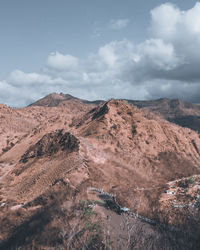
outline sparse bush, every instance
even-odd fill
[[[117,129],[117,125],[116,124],[112,124],[114,125],[110,128]]]
[[[193,177],[192,175],[187,181],[189,185],[190,184],[191,184],[195,182],[194,178]]]

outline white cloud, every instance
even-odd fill
[[[168,41],[172,42],[175,44],[184,44],[187,42],[194,42],[194,36],[198,41],[200,37],[200,2],[197,2],[194,7],[186,11],[182,11],[177,7],[169,3],[163,4],[157,7],[151,11],[151,25],[150,30],[153,36]]]
[[[158,70],[163,70],[167,71],[172,69],[176,67],[176,66],[180,64],[180,62],[177,56],[176,55],[173,45],[171,43],[167,43],[160,39],[150,39],[139,45],[139,48],[138,53],[144,62],[144,63],[148,63],[155,66]]]
[[[200,102],[200,56],[199,52],[200,46],[200,3],[198,3],[192,8],[186,11],[182,11],[177,7],[169,3],[158,6],[151,13],[151,18],[150,35],[149,39],[137,44],[125,39],[121,41],[113,41],[102,46],[98,49],[96,53],[92,53],[84,59],[79,59],[71,55],[65,55],[58,52],[49,55],[45,66],[41,73],[28,73],[18,70],[13,71],[7,80],[0,82],[0,101],[16,105],[27,104],[37,97],[38,98],[50,92],[65,92],[83,98],[91,99],[122,98],[145,99],[165,97],[182,98],[189,101]],[[24,103],[19,101],[19,96],[24,99]],[[118,26],[122,25],[119,21]]]
[[[111,20],[109,24],[109,27],[112,29],[118,30],[121,29],[126,28],[130,21],[129,19],[120,19],[116,20]]]
[[[195,6],[191,9],[186,12],[183,12],[183,21],[189,33],[190,32],[198,35],[199,38],[200,34],[200,2],[197,2]]]
[[[22,71],[18,70],[14,70],[13,73],[12,71],[8,80],[10,82],[14,85],[18,85],[19,86],[25,84],[25,85],[29,85],[35,83],[39,84],[42,83],[49,83],[51,80],[50,76],[42,74],[34,73],[25,73]]]
[[[56,53],[51,53],[48,57],[47,62],[47,66],[53,69],[63,71],[74,70],[78,67],[79,63],[79,59],[71,55],[64,55],[58,52],[54,52]]]
[[[176,34],[178,26],[179,26],[181,19],[181,13],[179,9],[175,6],[169,3],[168,3],[160,5],[151,11],[151,25],[150,29],[152,33],[155,37],[161,38],[165,40],[172,40]]]
[[[114,52],[113,47],[108,44],[109,45],[105,45],[105,46],[100,48],[98,54],[99,52],[99,55],[102,60],[102,61],[106,63],[108,67],[114,67],[116,61],[116,57]]]

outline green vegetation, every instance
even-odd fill
[[[83,199],[79,202],[78,206],[78,210],[81,210],[81,221],[79,222],[81,226],[81,233],[79,236],[79,240],[84,242],[86,249],[105,249],[104,243],[103,242],[104,238],[103,229],[103,225],[102,221],[98,218],[98,214],[93,210],[93,206],[96,205],[104,205],[104,202],[103,202],[96,200],[91,201]]]
[[[178,183],[178,187],[184,188],[188,188],[191,183],[192,185],[195,181],[193,176],[192,176],[187,179],[182,180]]]
[[[92,222],[89,220],[90,221],[86,221],[85,226],[85,230],[87,230],[91,232],[96,232],[100,234],[102,234],[102,221]]]
[[[188,184],[191,184],[195,182],[194,177],[192,176],[187,180]]]
[[[93,211],[92,207],[88,207],[83,211],[83,215],[91,215],[89,216],[93,215],[95,215],[98,214],[94,211]]]

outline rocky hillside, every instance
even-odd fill
[[[147,110],[148,112],[152,112],[156,114],[169,121],[179,125],[183,127],[187,127],[196,131],[200,133],[200,106],[190,103],[184,102],[178,99],[171,99],[164,98],[156,100],[144,101],[127,100],[127,102],[141,109]],[[74,102],[74,105],[80,105],[84,104],[91,105],[98,105],[104,101],[100,100],[94,101],[89,101],[77,98],[67,94],[59,93],[61,94],[53,93],[41,99],[30,105],[31,106],[55,107],[62,105],[70,105]]]
[[[184,102],[178,99],[171,99],[163,98],[165,99],[161,99],[149,101],[138,101],[128,100],[128,102],[138,107],[139,108],[145,109],[154,113],[169,121],[184,127],[187,127],[199,132],[200,132],[200,106],[190,103]]]
[[[12,109],[2,105],[1,112],[1,124],[2,132],[0,136],[2,142],[2,151],[0,159],[0,249],[7,249],[17,248],[26,249],[33,247],[40,249],[60,248],[67,249],[119,249],[183,249],[198,249],[199,239],[199,208],[195,206],[180,212],[169,205],[167,191],[171,182],[178,180],[180,182],[200,174],[200,138],[198,133],[187,128],[183,128],[167,121],[160,116],[151,113],[146,109],[140,109],[122,100],[112,100],[95,105],[79,101],[72,98],[55,106],[45,102],[39,106],[35,105],[21,109]],[[200,189],[197,177],[193,199],[197,199]],[[7,137],[14,145],[7,144]]]

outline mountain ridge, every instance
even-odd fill
[[[117,223],[113,232],[113,242],[117,242],[118,232],[122,233],[120,226],[124,217],[116,217],[115,212],[116,204],[129,209],[132,214],[139,214],[141,218],[147,218],[154,221],[159,225],[177,227],[181,232],[181,249],[189,249],[188,244],[198,244],[198,222],[193,227],[193,220],[200,220],[197,209],[192,207],[180,210],[171,207],[170,198],[166,193],[171,182],[176,182],[180,185],[188,187],[177,191],[177,198],[186,204],[196,204],[194,199],[198,199],[199,188],[197,182],[200,175],[200,137],[198,133],[188,128],[184,128],[168,121],[157,113],[153,113],[146,108],[138,108],[127,101],[114,99],[98,104],[89,104],[74,99],[70,96],[66,105],[62,102],[55,106],[31,106],[20,109],[2,107],[0,125],[2,129],[0,136],[1,141],[0,170],[0,227],[2,231],[0,241],[0,248],[9,249],[17,245],[25,249],[31,248],[34,240],[37,248],[66,247],[69,242],[67,237],[61,238],[60,232],[66,231],[73,236],[73,228],[83,233],[82,238],[86,237],[86,231],[91,237],[91,232],[86,225],[93,223],[98,218],[103,221],[104,229],[101,224],[102,231],[112,225],[108,223]],[[132,220],[127,213],[126,217],[135,227],[142,226],[145,241],[150,238],[154,241],[158,235],[166,236],[160,229],[152,226],[150,231],[148,224],[143,224],[138,219]],[[91,187],[104,191],[104,198],[107,202],[99,200],[99,196],[89,191]],[[161,249],[163,240],[155,243],[157,249]],[[132,236],[139,242],[140,237],[137,231]],[[189,241],[182,236],[182,232],[188,233]],[[173,247],[174,238],[172,234],[173,242],[167,241],[168,246]],[[54,94],[55,100],[63,98]],[[78,242],[74,249],[81,249]],[[113,194],[114,200],[110,199],[108,194]],[[174,104],[183,106],[180,102]],[[92,220],[88,219],[95,214]],[[78,221],[82,218],[87,221]],[[170,230],[165,232],[170,235]],[[186,218],[192,218],[189,222]],[[191,179],[194,175],[196,179]],[[194,183],[192,187],[189,183]]]
[[[118,99],[120,100],[124,100],[133,105],[137,107],[154,113],[169,121],[181,126],[190,128],[196,131],[200,132],[200,108],[198,105],[187,102],[183,102],[182,100],[178,99],[161,98],[154,100],[141,101],[126,99]],[[89,101],[77,98],[67,94],[60,93],[60,94],[53,93],[41,99],[30,105],[31,106],[47,106],[52,107],[60,105],[67,102],[68,103],[71,101],[76,101],[80,103],[95,105],[99,105],[104,100]]]

